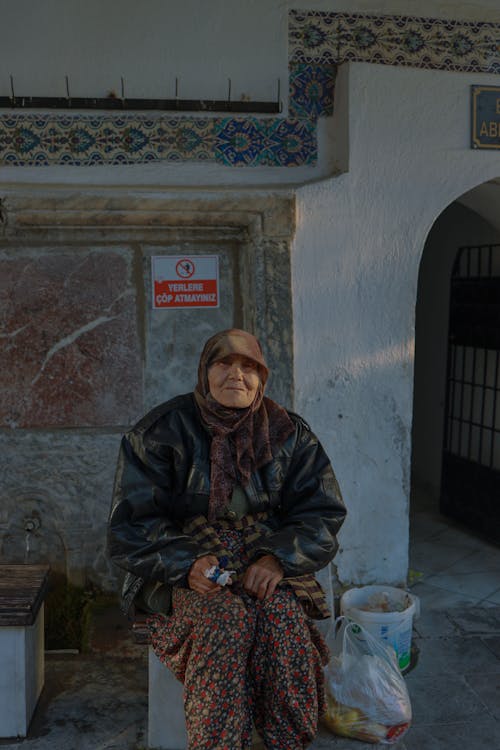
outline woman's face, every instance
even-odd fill
[[[224,406],[231,408],[246,408],[253,402],[260,383],[260,378],[257,365],[253,360],[237,354],[231,354],[213,363],[208,370],[208,380],[210,393],[214,399]]]

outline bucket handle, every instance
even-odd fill
[[[414,604],[415,608],[414,619],[418,619],[420,617],[421,611],[421,606],[420,599],[417,595],[411,594],[410,594],[413,605]]]

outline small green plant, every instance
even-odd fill
[[[84,652],[88,647],[88,642],[90,627],[90,603],[96,594],[93,590],[73,585],[64,578],[60,577],[52,580],[45,606],[45,646],[46,650],[67,649],[76,649]]]

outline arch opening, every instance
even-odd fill
[[[412,476],[411,505],[412,515],[419,510],[446,516],[464,525],[467,529],[500,543],[491,532],[495,526],[500,530],[500,523],[493,523],[492,513],[500,514],[497,489],[500,485],[500,394],[499,340],[500,318],[500,178],[476,187],[450,204],[434,222],[426,241],[420,264],[416,307],[414,392],[412,438]],[[479,491],[478,481],[487,486]]]

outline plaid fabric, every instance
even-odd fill
[[[283,579],[280,585],[288,587],[292,589],[300,602],[306,614],[313,619],[325,619],[331,616],[326,600],[325,594],[312,573],[296,577],[290,577]],[[219,558],[225,555],[230,560],[227,567],[236,571],[236,580],[240,579],[244,572],[242,563],[233,557],[223,545],[214,526],[210,524],[205,516],[200,515],[191,519],[184,524],[183,529],[184,533],[191,535],[199,545]],[[217,519],[218,528],[242,532],[243,542],[247,554],[250,559],[254,556],[262,539],[271,532],[263,523],[268,517],[268,513],[246,514],[240,519],[231,520],[227,519]]]

